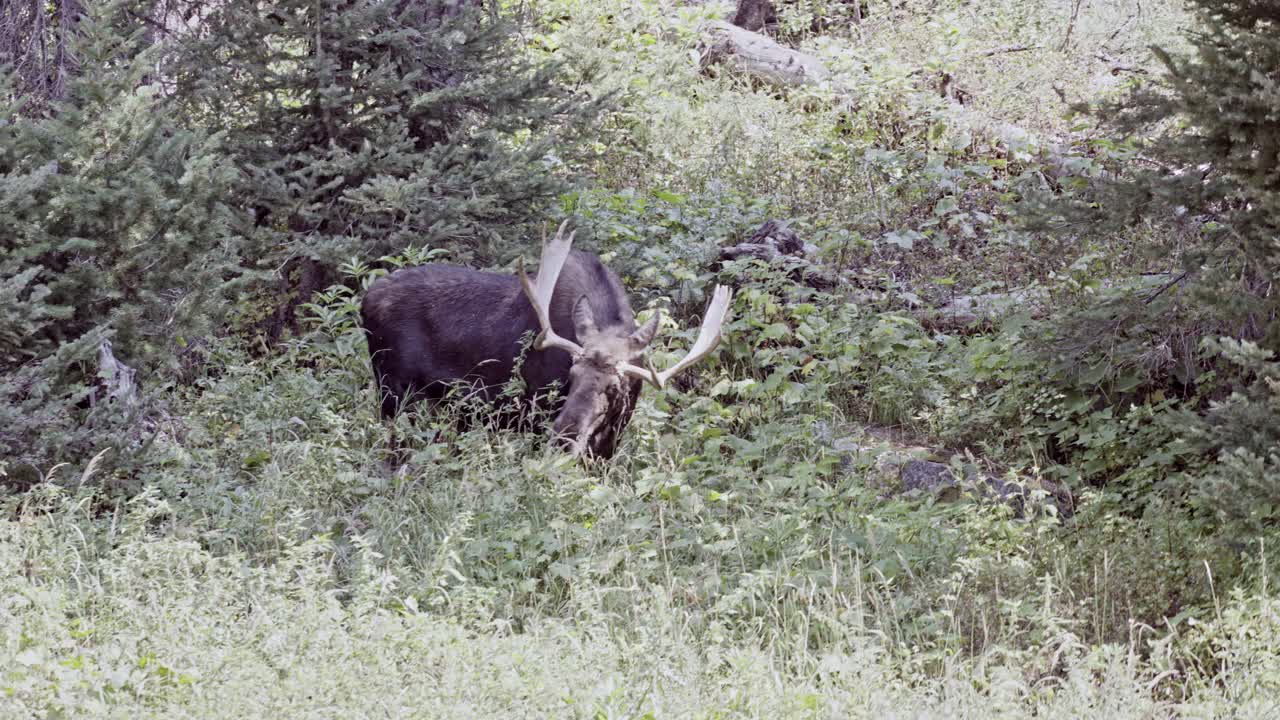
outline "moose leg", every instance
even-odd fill
[[[380,400],[380,415],[389,432],[386,462],[390,468],[394,470],[407,464],[408,458],[408,449],[398,436],[395,425],[395,420],[400,413],[415,401],[414,394],[411,387],[392,387],[380,381],[378,389]]]
[[[411,439],[398,436],[395,425],[396,418],[407,412],[409,424],[417,429],[420,418],[440,415],[447,387],[444,383],[428,383],[424,387],[417,385],[407,385],[395,388],[383,388],[381,403],[381,411],[383,419],[389,427],[389,450],[388,463],[394,468],[402,468],[407,465],[411,457],[412,443]],[[432,436],[431,443],[440,442],[441,432],[437,429]]]

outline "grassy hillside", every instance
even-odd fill
[[[1169,257],[1149,250],[1180,242],[1176,225],[1146,218],[1106,234],[1040,231],[1021,200],[1049,184],[1061,194],[1128,159],[1091,119],[1069,114],[1067,102],[1115,97],[1160,69],[1147,45],[1183,48],[1189,20],[1179,2],[878,2],[855,24],[841,2],[781,2],[776,37],[823,60],[835,82],[789,91],[698,64],[702,23],[729,15],[731,4],[619,0],[542,0],[503,8],[520,19],[519,52],[533,63],[561,62],[567,87],[610,103],[580,152],[545,160],[570,186],[545,214],[576,219],[580,240],[623,276],[639,313],[667,311],[653,357],[659,366],[682,355],[716,277],[739,285],[722,348],[680,387],[646,389],[614,460],[578,463],[538,435],[489,428],[484,407],[452,408],[482,421],[463,433],[446,413],[396,423],[408,461],[389,454],[357,318],[360,295],[385,270],[424,258],[422,247],[336,266],[331,285],[300,307],[301,329],[267,350],[247,327],[264,312],[262,295],[242,294],[188,376],[148,387],[158,393],[141,461],[113,465],[110,457],[38,468],[40,481],[0,496],[0,717],[1148,718],[1266,718],[1280,716],[1280,606],[1269,567],[1273,507],[1240,520],[1221,483],[1275,481],[1243,451],[1235,462],[1194,445],[1187,433],[1221,427],[1215,409],[1236,403],[1262,426],[1280,410],[1275,361],[1253,346],[1223,341],[1214,374],[1237,381],[1236,394],[1202,397],[1180,386],[1163,354],[1182,330],[1169,324],[1107,347],[1108,357],[1065,353],[1058,332],[1139,273],[1176,271]],[[745,238],[767,218],[785,218],[841,282],[819,291],[747,261],[711,268],[718,247]],[[886,460],[908,444],[932,459],[1023,488],[1017,502],[1001,502],[972,487],[910,492]],[[932,325],[926,311],[965,295],[1027,292],[1006,317],[969,329]],[[958,109],[937,90],[942,78],[963,91],[965,116],[1021,127],[1034,142],[1017,148],[956,122]],[[534,254],[534,234],[510,229],[505,261]],[[1076,175],[1052,178],[1049,143],[1063,146]]]

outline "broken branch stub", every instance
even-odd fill
[[[106,392],[106,398],[112,401],[122,402],[129,406],[137,405],[139,399],[136,381],[136,370],[118,360],[114,355],[111,342],[105,339],[99,345],[99,370],[98,375]]]

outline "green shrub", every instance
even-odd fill
[[[241,173],[232,198],[247,215],[243,230],[254,245],[253,263],[274,266],[288,259],[312,259],[332,268],[353,254],[371,258],[417,244],[447,244],[490,261],[539,215],[562,186],[565,163],[572,161],[578,137],[601,107],[601,98],[575,93],[560,84],[557,65],[530,62],[519,53],[517,28],[507,17],[443,0],[412,3],[283,2],[264,7],[237,4],[220,6],[202,19],[200,31],[178,43],[167,61],[176,81],[176,94],[191,124],[226,132],[228,158]]]
[[[83,462],[106,446],[117,451],[110,461],[121,461],[144,445],[151,432],[140,427],[139,405],[109,401],[97,388],[99,343],[110,338],[120,360],[140,371],[149,390],[159,389],[184,347],[216,326],[225,308],[227,281],[237,277],[237,242],[230,232],[233,214],[224,199],[236,173],[221,163],[222,137],[181,128],[156,86],[143,81],[154,69],[154,50],[140,43],[140,33],[122,30],[118,7],[89,4],[77,25],[72,46],[81,63],[95,71],[69,78],[66,97],[33,114],[24,113],[24,99],[5,93],[0,113],[0,236],[0,290],[5,316],[0,335],[0,451],[9,463],[10,481],[21,483],[56,462]]]

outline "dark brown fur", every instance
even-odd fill
[[[433,264],[397,271],[373,284],[363,300],[362,315],[384,419],[423,399],[439,400],[459,381],[476,388],[485,400],[494,403],[512,375],[523,337],[540,331],[536,315],[516,276],[475,270],[447,264]],[[622,429],[627,424],[642,385],[638,379],[617,377],[616,370],[596,348],[616,344],[636,331],[635,318],[620,280],[592,254],[574,250],[566,261],[555,288],[550,307],[551,324],[556,333],[587,348],[576,368],[568,352],[555,348],[528,351],[521,372],[527,389],[518,410],[537,408],[560,413],[554,426],[557,436],[571,436],[591,406],[603,396],[607,404],[607,418],[592,437],[589,446],[592,456],[611,457]],[[574,319],[574,305],[585,296],[598,332],[580,338]],[[549,407],[548,392],[558,382],[562,400]]]

